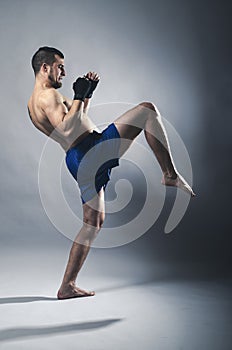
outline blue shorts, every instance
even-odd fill
[[[105,189],[110,177],[111,169],[119,165],[119,158],[120,136],[116,127],[114,124],[110,124],[107,128],[100,133],[94,131],[86,136],[80,143],[69,149],[66,153],[66,164],[70,172],[79,185],[81,194],[82,204],[92,199],[102,188]]]

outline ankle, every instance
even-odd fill
[[[66,282],[62,282],[60,289],[62,290],[68,288],[76,286],[75,285],[75,281],[64,281]]]
[[[176,179],[178,175],[176,171],[174,169],[171,171],[164,171],[163,174],[164,178],[166,178],[174,180]]]

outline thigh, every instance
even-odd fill
[[[140,133],[144,128],[146,120],[146,117],[144,109],[142,106],[138,105],[124,113],[124,114],[115,120],[114,123],[119,133],[121,140],[119,155],[120,158],[124,153],[125,153],[132,143],[133,141]]]
[[[141,105],[136,105],[138,106],[134,107],[126,112],[114,121],[114,123],[119,133],[121,138],[132,140],[144,129],[147,118],[148,110]]]

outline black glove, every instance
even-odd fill
[[[80,78],[80,76],[73,84],[73,89],[75,94],[74,95],[74,100],[80,100],[84,101],[84,100],[87,96],[89,93],[91,88],[91,84],[90,81],[84,78]]]
[[[89,80],[91,84],[90,89],[87,96],[85,97],[87,98],[91,98],[93,94],[93,92],[96,88],[99,81],[100,80],[90,80],[92,79]]]

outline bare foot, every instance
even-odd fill
[[[183,190],[189,194],[190,194],[192,198],[193,196],[194,198],[195,194],[192,189],[188,184],[184,178],[179,174],[177,174],[175,178],[169,177],[166,175],[163,176],[162,181],[161,181],[163,185],[170,186],[178,187],[179,188]]]
[[[94,296],[95,294],[96,293],[92,291],[90,292],[83,290],[74,285],[69,285],[67,286],[59,289],[59,290],[57,294],[57,298],[60,300],[65,299],[83,297]]]

